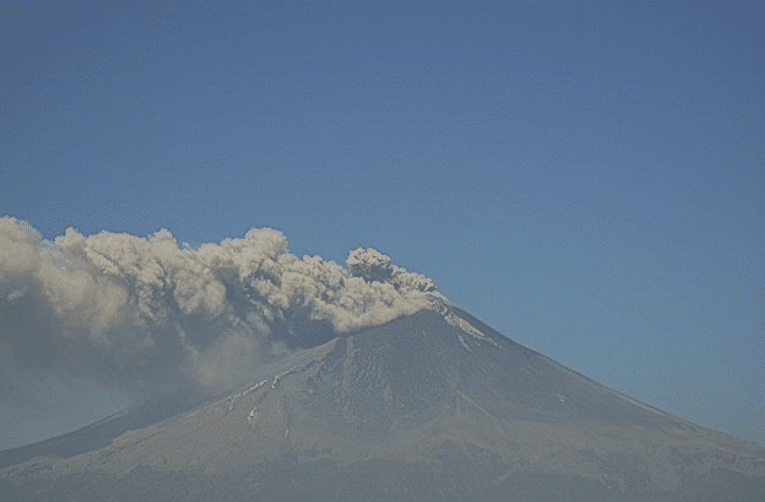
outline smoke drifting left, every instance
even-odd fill
[[[390,258],[372,249],[352,251],[347,261],[347,269],[318,257],[298,258],[290,253],[285,236],[271,229],[250,230],[243,239],[228,239],[219,244],[205,244],[197,250],[179,246],[171,234],[164,230],[146,238],[105,232],[86,237],[71,229],[53,242],[43,240],[39,232],[24,222],[7,216],[0,220],[0,398],[5,405],[24,402],[35,381],[50,380],[67,384],[94,384],[140,397],[159,392],[197,392],[202,394],[221,393],[242,381],[256,366],[283,356],[291,348],[278,333],[291,323],[321,327],[333,336],[383,324],[425,309],[442,309],[445,300],[430,279],[393,265]]]

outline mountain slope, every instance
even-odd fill
[[[470,498],[484,500],[765,500],[765,449],[700,427],[624,396],[504,337],[465,312],[452,308],[439,313],[426,311],[380,326],[337,338],[305,336],[305,327],[293,326],[279,336],[295,336],[294,350],[281,359],[261,367],[241,389],[162,421],[124,433],[106,448],[96,449],[70,459],[42,458],[0,471],[0,490],[23,500],[104,500],[243,500],[464,500]]]

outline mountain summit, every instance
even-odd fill
[[[291,349],[256,369],[238,389],[193,405],[143,406],[58,439],[0,453],[0,465],[17,464],[0,471],[0,491],[14,500],[137,500],[402,501],[522,500],[527,501],[743,501],[765,500],[765,449],[684,421],[612,390],[506,338],[460,309],[444,305],[440,311],[426,310],[342,336],[320,321],[286,322],[273,334]]]

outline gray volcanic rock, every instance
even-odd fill
[[[462,500],[581,501],[603,500],[722,501],[765,501],[765,448],[684,421],[605,387],[533,351],[511,341],[464,312],[454,309],[441,313],[426,311],[378,327],[335,338],[318,325],[313,347],[303,325],[287,326],[279,336],[290,337],[292,350],[280,360],[261,367],[239,391],[190,408],[177,403],[150,416],[145,406],[75,433],[79,434],[0,453],[0,493],[8,500],[194,500],[345,501],[376,500],[458,501]]]

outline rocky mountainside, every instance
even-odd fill
[[[452,307],[442,312],[426,311],[344,336],[332,336],[330,328],[305,324],[285,325],[279,334],[290,348],[284,356],[260,367],[238,391],[195,404],[180,398],[137,408],[66,436],[0,453],[0,492],[15,500],[138,500],[403,501],[521,500],[530,501],[654,500],[659,501],[765,501],[765,448],[695,425],[620,394],[506,338],[463,311]]]

